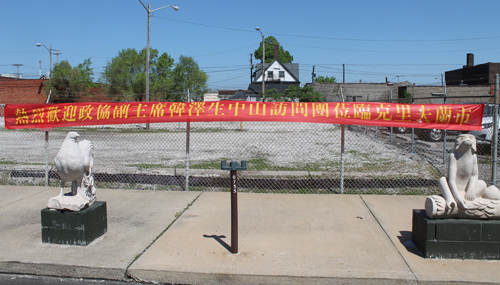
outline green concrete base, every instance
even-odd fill
[[[432,219],[428,218],[424,210],[413,209],[413,215],[412,238],[413,243],[418,247],[426,258],[463,259],[497,260],[500,259],[500,220],[483,220],[461,219]]]
[[[106,202],[102,201],[97,201],[87,208],[79,212],[55,210],[46,208],[41,211],[42,239],[43,243],[63,244],[72,245],[79,245],[84,246],[89,244],[93,241],[107,232],[107,211]]]

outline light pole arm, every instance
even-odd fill
[[[179,8],[175,5],[168,5],[163,7],[162,7],[149,11],[152,12],[156,11],[166,8],[171,7],[175,10],[177,11]]]
[[[47,51],[51,52],[51,50],[44,45],[42,43],[41,47],[42,45],[45,49],[46,48]]]
[[[152,12],[150,11],[149,10],[144,3],[140,0],[139,1],[144,8],[145,8],[148,13]]]

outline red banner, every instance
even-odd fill
[[[173,102],[79,103],[53,104],[8,104],[5,108],[5,128],[10,129],[45,128],[96,125],[144,123],[177,122],[238,121],[263,121],[300,122],[401,127],[448,129],[453,130],[481,130],[481,124],[484,104],[412,104],[357,102],[344,103],[340,102],[309,102],[305,103],[279,102],[219,101],[213,102]]]

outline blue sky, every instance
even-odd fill
[[[475,64],[500,61],[500,36],[499,21],[500,1],[496,0],[430,0],[409,1],[405,0],[297,1],[186,0],[149,0],[153,9],[172,4],[180,7],[178,13],[169,8],[154,12],[151,21],[151,46],[170,55],[177,61],[181,55],[192,56],[210,77],[208,84],[211,89],[246,89],[250,81],[250,56],[258,47],[261,37],[254,27],[260,27],[265,36],[274,36],[294,57],[294,63],[299,63],[301,84],[310,83],[313,65],[317,75],[334,76],[342,83],[342,63],[346,68],[345,82],[384,82],[386,75],[392,82],[407,81],[421,85],[441,85],[441,76],[445,71],[461,68],[466,62],[466,53],[475,54]],[[40,59],[44,75],[49,68],[49,53],[45,48],[35,46],[38,42],[60,51],[59,60],[68,60],[73,67],[90,57],[97,80],[105,65],[124,48],[142,49],[146,46],[147,24],[147,13],[138,0],[89,0],[85,1],[51,0],[44,1],[24,0],[5,0],[0,3],[0,74],[14,74],[18,69],[12,64],[22,64],[19,70],[23,78],[38,78]],[[257,58],[252,63],[261,63]],[[53,63],[58,58],[54,54]]]

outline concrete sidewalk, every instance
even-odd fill
[[[412,208],[423,208],[425,197],[421,196],[254,194],[239,193],[239,254],[230,254],[230,193],[115,190],[98,189],[98,199],[108,203],[108,233],[86,247],[41,244],[40,210],[45,207],[48,199],[60,191],[56,188],[7,186],[0,186],[0,272],[124,280],[131,277],[137,280],[189,284],[326,284],[338,283],[361,284],[439,283],[456,282],[493,283],[500,282],[500,261],[432,260],[422,258],[411,242],[411,222]]]

